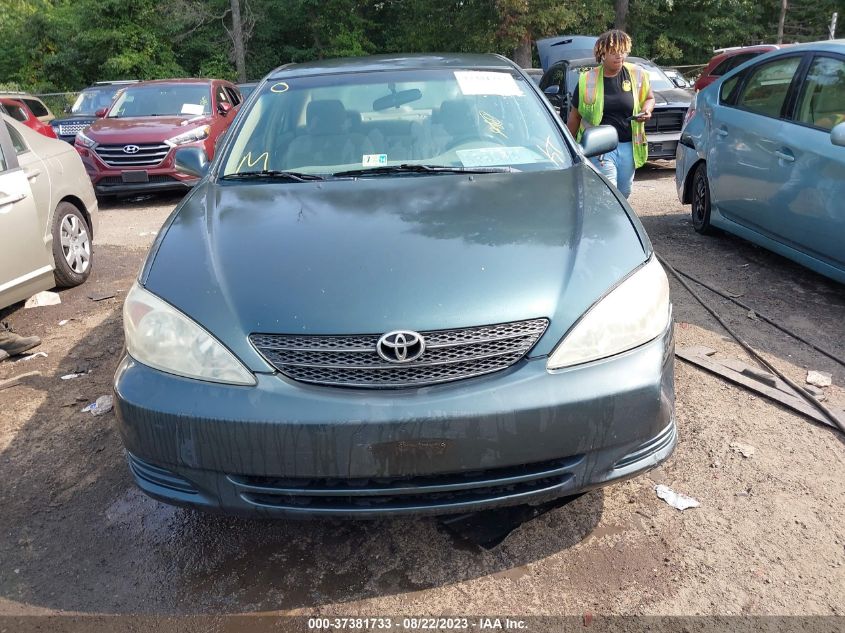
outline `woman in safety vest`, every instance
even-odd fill
[[[647,71],[636,65],[625,62],[632,45],[630,36],[621,30],[610,30],[598,37],[594,47],[594,55],[599,65],[581,74],[578,85],[573,94],[573,103],[567,123],[569,130],[580,141],[584,129],[598,125],[609,125],[617,129],[619,144],[616,150],[591,159],[593,163],[617,188],[627,198],[630,194],[635,170],[647,161],[647,143],[645,135],[645,121],[651,118],[655,102]]]

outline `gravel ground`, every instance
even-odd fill
[[[224,518],[169,507],[149,499],[133,488],[111,414],[96,418],[80,409],[109,390],[121,350],[120,305],[152,239],[179,198],[157,197],[102,207],[94,274],[85,286],[61,291],[62,305],[26,310],[19,304],[1,313],[20,332],[41,335],[46,358],[0,363],[0,381],[28,370],[42,373],[0,394],[0,616],[54,613],[113,614],[273,613],[370,615],[481,614],[545,615],[584,614],[694,615],[698,614],[845,615],[845,442],[835,432],[677,359],[676,368],[678,448],[668,462],[645,476],[586,495],[517,529],[497,548],[487,551],[463,543],[428,518],[365,522],[269,522]],[[845,359],[845,288],[730,235],[702,237],[692,231],[688,211],[677,202],[671,166],[648,166],[639,172],[631,200],[658,252],[676,267],[741,297],[746,303]],[[736,331],[793,380],[803,383],[808,368],[831,372],[835,386],[826,389],[827,403],[841,410],[845,404],[845,368],[705,290],[700,291]],[[679,284],[672,281],[677,346],[706,345],[725,355],[748,359],[743,351]],[[657,482],[700,500],[701,507],[680,513],[655,496]],[[754,456],[744,457],[729,447],[736,442],[754,447]],[[69,381],[59,377],[80,369],[91,373]],[[93,293],[114,293],[115,297],[93,302]]]

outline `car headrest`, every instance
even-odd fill
[[[347,121],[346,111],[341,101],[337,100],[316,100],[310,102],[307,107],[306,114],[306,125],[312,131],[319,134],[341,133]]]
[[[477,116],[474,106],[468,101],[464,99],[456,99],[454,100],[446,100],[442,102],[437,118],[440,124],[451,134],[465,134],[473,131],[477,129]]]

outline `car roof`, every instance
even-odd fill
[[[208,85],[216,81],[225,81],[223,80],[208,78],[209,79],[201,78],[186,78],[182,79],[176,78],[172,78],[168,79],[146,80],[131,84],[127,87],[143,85],[169,85],[192,84],[206,84]]]
[[[273,79],[326,74],[339,74],[374,71],[435,69],[442,68],[514,70],[517,66],[502,55],[488,54],[409,54],[407,55],[382,55],[321,60],[280,66],[268,74],[268,79]]]

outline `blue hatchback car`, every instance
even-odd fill
[[[667,458],[675,446],[672,321],[668,282],[642,226],[624,199],[585,159],[616,147],[615,130],[599,127],[589,130],[580,149],[528,75],[503,57],[471,55],[387,57],[326,61],[282,67],[265,78],[237,117],[210,167],[199,147],[178,150],[177,165],[202,179],[175,210],[160,233],[124,306],[126,353],[115,375],[116,410],[132,473],[144,492],[166,502],[247,515],[366,517],[414,513],[443,514],[551,500],[641,474]]]
[[[756,243],[845,284],[845,39],[789,47],[754,58],[699,92],[690,109],[676,154],[676,183],[680,201],[691,204],[694,230],[707,234],[714,226]]]

